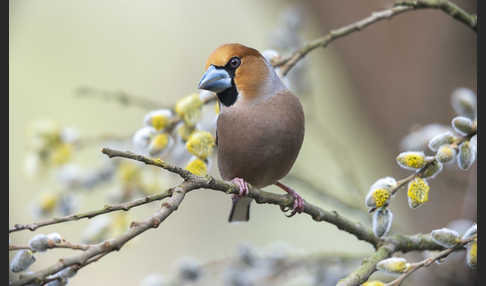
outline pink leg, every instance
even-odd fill
[[[244,179],[237,177],[236,177],[231,180],[231,181],[239,186],[239,194],[237,195],[233,195],[233,199],[236,199],[240,197],[246,196],[249,192],[247,184],[244,180]]]
[[[304,209],[304,201],[303,199],[296,191],[280,182],[276,182],[275,185],[279,187],[285,191],[289,194],[294,198],[294,202],[291,214],[287,217],[291,217],[297,213],[301,213]]]

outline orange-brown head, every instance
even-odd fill
[[[199,84],[199,88],[215,92],[222,103],[226,106],[230,106],[235,103],[239,95],[243,96],[246,99],[254,99],[265,93],[275,76],[273,70],[262,55],[255,49],[235,43],[221,45],[211,53],[206,63],[206,71]]]

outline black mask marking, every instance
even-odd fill
[[[232,60],[237,59],[240,61],[239,58],[233,57],[228,62],[224,67],[218,66],[214,66],[218,69],[224,69],[227,71],[231,78],[231,87],[228,88],[219,93],[217,93],[217,95],[219,99],[222,104],[228,107],[232,105],[236,102],[238,96],[238,92],[235,85],[234,80],[235,72],[239,65],[239,64],[235,67],[232,66]]]

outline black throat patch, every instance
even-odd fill
[[[237,90],[234,84],[233,80],[232,79],[232,84],[230,88],[225,89],[225,90],[219,93],[217,93],[217,95],[219,99],[222,104],[228,107],[232,105],[236,102],[238,94]]]
[[[229,62],[223,67],[218,66],[215,68],[218,68],[223,69],[227,71],[231,78],[231,87],[226,89],[219,93],[217,95],[219,99],[222,104],[228,107],[232,105],[236,102],[238,94],[234,80],[236,69],[231,67]]]

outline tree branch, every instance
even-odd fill
[[[168,201],[164,202],[159,210],[145,221],[137,223],[132,223],[128,231],[116,238],[91,246],[81,254],[66,258],[61,258],[56,264],[44,269],[22,277],[18,280],[12,282],[10,286],[19,286],[31,282],[36,282],[40,283],[44,282],[47,276],[54,274],[67,267],[74,266],[78,269],[83,267],[97,259],[113,251],[117,251],[121,249],[125,243],[144,232],[152,228],[157,228],[171,213],[175,211],[183,200],[187,192],[194,188],[199,187],[195,184],[187,182],[183,182],[171,191],[172,195]]]
[[[110,157],[120,157],[135,160],[159,167],[171,172],[176,173],[188,182],[197,186],[191,190],[202,188],[206,188],[231,194],[237,194],[240,188],[235,184],[221,180],[216,179],[210,176],[202,177],[196,176],[181,168],[169,164],[158,159],[152,159],[139,155],[128,152],[124,152],[107,148],[103,148],[102,152]],[[335,211],[330,212],[323,209],[308,202],[304,201],[304,208],[303,212],[310,216],[316,221],[326,221],[351,234],[355,235],[358,239],[366,241],[376,247],[382,241],[375,236],[371,230],[358,223],[355,223],[341,216]],[[281,209],[293,206],[293,197],[289,195],[280,195],[260,190],[254,187],[249,184],[249,192],[248,196],[254,199],[257,203],[262,204],[266,203],[280,206]]]
[[[470,28],[477,32],[477,16],[468,13],[453,3],[449,1],[443,0],[419,0],[413,1],[400,1],[395,4],[397,6],[406,6],[413,7],[413,9],[440,9],[445,13],[449,15],[458,21],[461,22]]]
[[[47,277],[69,266],[73,266],[79,269],[109,253],[115,250],[119,250],[125,243],[149,229],[158,227],[160,223],[166,219],[179,206],[186,194],[194,190],[207,189],[223,192],[229,194],[239,194],[239,187],[233,183],[216,179],[210,176],[201,177],[194,175],[186,170],[169,164],[159,159],[152,159],[136,154],[111,149],[103,148],[102,152],[110,157],[120,157],[138,161],[161,168],[178,175],[184,179],[182,183],[175,187],[159,194],[142,198],[123,204],[111,206],[107,206],[103,209],[83,214],[54,219],[44,222],[21,226],[17,225],[12,231],[27,229],[33,230],[41,226],[90,217],[118,210],[126,210],[149,202],[166,198],[170,196],[169,200],[163,203],[161,209],[143,222],[133,222],[128,231],[119,237],[89,246],[81,255],[60,259],[57,264],[29,275],[24,276],[10,285],[22,285],[31,281],[44,282]],[[366,279],[372,273],[379,258],[390,256],[394,251],[433,250],[442,250],[443,248],[432,241],[430,236],[424,235],[408,236],[398,235],[384,239],[377,238],[370,229],[358,223],[355,223],[340,215],[335,211],[327,211],[304,200],[304,212],[310,216],[316,221],[323,221],[328,222],[366,242],[374,246],[377,251],[364,265],[350,275],[345,281],[352,283]],[[249,196],[259,203],[263,203],[278,205],[282,209],[292,206],[294,198],[288,194],[280,195],[260,190],[249,185]],[[343,284],[347,285],[357,285],[355,284]]]
[[[455,19],[465,24],[473,30],[477,32],[477,18],[475,15],[471,15],[448,1],[440,0],[421,0],[417,1],[406,1],[398,2],[392,8],[372,13],[372,15],[368,17],[343,27],[332,30],[326,35],[320,38],[314,40],[306,44],[300,49],[294,52],[289,56],[277,61],[273,63],[273,67],[280,67],[281,71],[284,76],[302,59],[310,52],[320,47],[326,48],[331,42],[354,32],[360,31],[364,28],[374,23],[387,19],[391,19],[392,17],[408,11],[412,11],[420,9],[439,9],[446,13]]]

